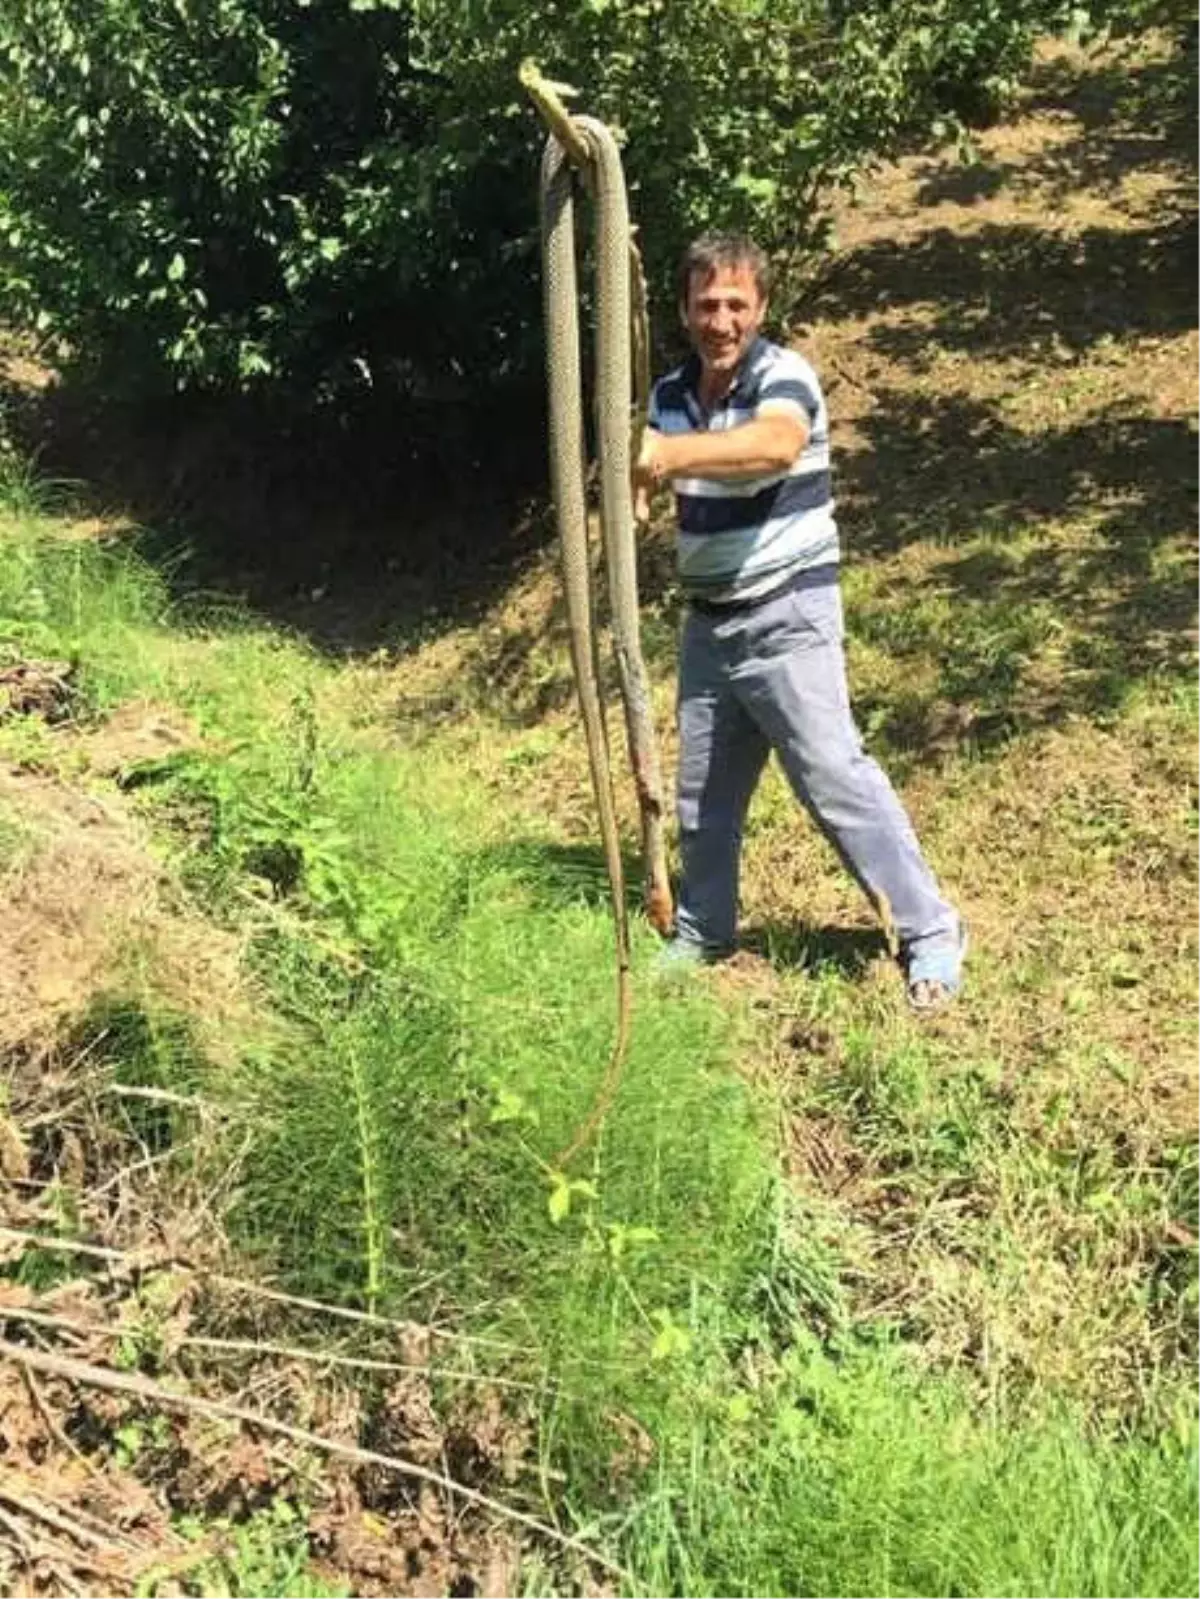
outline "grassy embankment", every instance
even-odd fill
[[[468,1348],[476,1376],[535,1385],[505,1401],[531,1440],[499,1495],[581,1529],[647,1592],[1176,1594],[1195,1591],[1194,1231],[1193,687],[1178,630],[1190,612],[1188,498],[1173,474],[1187,430],[1190,349],[1169,257],[1179,200],[1171,141],[1129,130],[1108,85],[1108,132],[1087,121],[1103,80],[1093,73],[983,140],[976,193],[960,171],[909,161],[847,223],[810,326],[839,420],[854,682],[865,728],[902,783],[928,849],[971,920],[977,950],[964,1003],[929,1026],[914,1022],[863,908],[772,775],[753,811],[746,879],[751,954],[685,992],[651,990],[648,934],[638,935],[639,996],[629,1066],[601,1141],[564,1190],[552,1168],[604,1070],[611,1024],[610,936],[576,730],[559,693],[567,669],[547,569],[537,562],[482,628],[446,632],[405,659],[336,660],[205,595],[174,599],[126,541],[80,537],[69,516],[39,513],[13,478],[0,542],[0,641],[9,658],[75,660],[70,721],[56,728],[35,712],[0,723],[0,857],[37,1000],[6,1006],[12,1138],[37,1157],[35,1063],[187,1098],[128,1103],[113,1128],[154,1158],[117,1211],[55,1146],[13,1198],[57,1230],[142,1242],[151,1206],[180,1200],[179,1226],[293,1288],[495,1341]],[[649,596],[648,636],[666,711],[674,598],[667,583]],[[581,1579],[548,1548],[525,1557],[525,1590],[569,1589]],[[82,794],[102,812],[109,868],[74,853]],[[16,1268],[35,1287],[53,1277],[47,1256],[27,1250]],[[166,1464],[149,1448],[127,1463],[151,1480]]]

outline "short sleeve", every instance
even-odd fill
[[[816,422],[821,409],[820,389],[815,374],[807,361],[791,352],[784,352],[782,358],[774,364],[762,379],[757,398],[756,409],[757,414],[785,413],[794,415],[809,428]]]

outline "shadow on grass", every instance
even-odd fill
[[[752,921],[746,925],[741,937],[741,947],[767,960],[776,970],[800,971],[814,976],[822,972],[834,972],[852,982],[862,981],[869,967],[888,949],[883,933],[874,929],[813,926],[798,922]]]
[[[550,910],[579,906],[600,910],[611,906],[611,892],[603,848],[598,842],[566,844],[517,839],[485,849],[473,857],[473,867],[482,872],[501,871],[515,878],[527,890],[534,908]],[[642,866],[634,850],[623,847],[621,853],[625,906],[631,916],[641,909]]]
[[[1195,321],[1196,240],[1194,211],[1178,214],[1173,206],[1168,217],[1132,230],[1096,225],[1074,233],[1045,230],[1026,222],[989,222],[967,233],[939,226],[910,239],[873,243],[846,254],[830,267],[813,294],[811,315],[852,316],[913,305],[928,307],[931,316],[918,325],[875,327],[869,335],[871,345],[887,356],[921,369],[939,349],[983,356],[1027,358],[1031,367],[1047,361],[1037,341],[1053,339],[1057,351],[1081,352],[1108,338],[1124,340],[1186,331]]]
[[[1030,92],[1021,109],[1027,115],[1074,119],[1080,126],[1066,138],[1049,137],[1042,147],[1009,159],[993,154],[963,166],[930,161],[916,195],[921,206],[950,202],[968,206],[1007,191],[1035,187],[1058,201],[1083,190],[1113,191],[1149,163],[1177,174],[1181,192],[1192,193],[1190,165],[1195,144],[1196,60],[1194,40],[1167,58],[1151,62],[1128,59],[1081,72],[1077,62],[1060,58],[1038,62],[1031,75]],[[1163,139],[1173,148],[1163,151]]]
[[[528,890],[533,906],[550,911],[580,904],[594,910],[608,909],[612,901],[603,851],[599,844],[568,844],[517,840],[482,851],[474,857],[474,867],[484,872],[499,870],[514,876]],[[739,940],[739,948],[759,957],[778,970],[800,970],[812,974],[831,969],[856,982],[887,947],[881,930],[815,926],[796,921],[749,921]],[[626,907],[632,917],[641,910],[642,862],[632,850],[621,850]]]
[[[987,199],[1013,183],[1081,204],[1142,168],[1153,169],[1156,188],[1113,223],[1111,208],[1074,229],[1003,218],[1001,207],[970,231],[936,227],[907,239],[868,243],[830,264],[805,311],[819,322],[913,309],[870,325],[849,358],[867,377],[859,387],[870,396],[838,450],[835,479],[848,555],[893,558],[914,543],[928,547],[917,567],[896,566],[850,609],[851,634],[880,650],[893,667],[883,688],[855,693],[859,720],[901,770],[967,744],[982,753],[1001,746],[1015,733],[1081,716],[1106,720],[1147,681],[1188,684],[1194,675],[1196,434],[1192,425],[1195,377],[1185,359],[1163,364],[1161,341],[1188,334],[1195,322],[1196,241],[1193,191],[1183,181],[1194,168],[1193,112],[1177,91],[1195,63],[1169,62],[1083,74],[1055,62],[1040,67],[1033,109],[1073,114],[1070,138],[969,169],[930,165],[923,201]],[[971,393],[971,369],[992,361],[1011,374],[1008,393]],[[1147,402],[1139,362],[1156,359],[1167,383]],[[1134,394],[1120,397],[1125,372]]]
[[[1196,483],[1195,432],[1187,420],[1131,414],[1121,401],[1073,426],[1031,433],[1012,425],[995,403],[957,394],[928,396],[887,388],[877,391],[877,410],[857,424],[861,438],[841,455],[838,477],[841,497],[853,505],[850,534],[855,552],[888,555],[919,539],[954,544],[986,535],[1014,535],[1060,518],[1100,511],[1099,528],[1114,574],[1145,575],[1155,545],[1189,528]]]
[[[917,579],[899,576],[867,605],[851,608],[851,631],[885,650],[894,662],[912,661],[925,687],[916,696],[890,691],[885,701],[855,700],[864,723],[898,752],[917,759],[966,738],[980,751],[999,745],[1014,733],[1080,715],[1103,719],[1117,711],[1136,687],[1151,680],[1189,682],[1194,672],[1195,565],[1189,534],[1195,520],[1195,433],[1186,421],[1128,415],[1119,403],[1073,427],[1029,434],[1017,429],[990,403],[955,395],[928,397],[882,391],[878,409],[860,423],[860,447],[844,454],[840,477],[854,549],[887,556],[918,540],[943,544]],[[942,604],[934,619],[924,620],[930,598]]]
[[[1103,152],[1105,144],[1131,130],[1149,133],[1169,132],[1178,135],[1190,155],[1190,134],[1196,119],[1197,31],[1193,20],[1177,32],[1168,53],[1154,60],[1139,59],[1137,38],[1126,41],[1124,54],[1101,64],[1093,60],[1081,71],[1076,61],[1060,56],[1038,62],[1030,75],[1029,112],[1067,113],[1081,122],[1091,153]]]
[[[534,728],[556,713],[571,709],[578,722],[577,693],[570,657],[565,600],[559,580],[556,543],[554,561],[547,563],[550,581],[532,583],[518,602],[491,616],[469,636],[456,642],[453,659],[437,680],[426,670],[409,680],[398,674],[394,715],[406,738],[416,741],[462,714],[480,710],[494,723],[511,728]],[[670,677],[674,669],[683,604],[675,574],[674,537],[662,525],[641,535],[638,552],[639,590],[644,602],[639,633],[643,658],[652,681]],[[594,614],[598,625],[598,665],[614,761],[620,761],[625,742],[606,585],[602,569],[596,573]]]
[[[933,321],[914,328],[876,329],[871,338],[883,352],[918,364],[932,344],[968,353],[1030,355],[1032,365],[1044,359],[1030,343],[1051,334],[1059,350],[1082,351],[1107,338],[1121,339],[1188,330],[1195,322],[1196,53],[1194,39],[1167,59],[1086,66],[1060,57],[1036,64],[1022,115],[1051,115],[1057,124],[1033,144],[1021,137],[1011,157],[998,150],[966,166],[937,156],[926,162],[916,195],[918,206],[998,201],[982,227],[933,227],[913,237],[872,243],[836,258],[817,280],[813,307],[837,315],[863,314],[882,308],[918,304],[932,308]],[[1068,208],[1080,225],[1066,229],[1003,215],[1008,192],[1028,205],[1031,190],[1041,208]],[[1151,187],[1141,194],[1136,182],[1141,172],[1152,177]],[[1114,204],[1123,213],[1121,225],[1111,223]]]
[[[70,381],[38,390],[0,381],[0,412],[43,476],[86,484],[80,511],[129,519],[139,528],[138,547],[180,595],[201,589],[237,598],[267,620],[290,627],[333,656],[381,649],[400,654],[440,627],[468,623],[504,592],[526,559],[551,537],[545,498],[545,425],[540,390],[509,394],[506,403],[416,402],[400,396],[367,396],[336,415],[229,397],[183,396],[137,405]]]

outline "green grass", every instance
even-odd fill
[[[159,579],[122,549],[69,543],[27,521],[0,540],[0,644],[77,659],[85,705],[95,716],[133,696],[161,697],[187,710],[204,735],[202,747],[147,768],[130,790],[195,906],[246,938],[246,974],[268,1009],[215,1059],[179,1002],[156,991],[152,955],[138,985],[102,999],[89,1023],[121,1080],[200,1093],[220,1105],[243,1152],[225,1221],[238,1248],[298,1289],[418,1317],[503,1342],[476,1352],[483,1365],[541,1382],[540,1451],[561,1480],[556,1508],[627,1565],[631,1591],[651,1593],[1185,1593],[1195,1590],[1194,1432],[1175,1383],[1155,1413],[1181,1416],[1171,1427],[1111,1417],[1098,1426],[1048,1392],[1009,1401],[921,1368],[939,1335],[934,1291],[907,1321],[854,1311],[863,1225],[781,1181],[780,1103],[734,1071],[738,1020],[706,989],[655,992],[641,977],[629,1065],[601,1139],[572,1173],[566,1215],[554,1158],[586,1114],[606,1064],[612,1029],[611,934],[598,865],[526,823],[506,821],[455,764],[384,740],[368,715],[349,717],[337,673],[295,642],[239,619],[171,610]],[[1007,1128],[998,1065],[954,1063],[937,1038],[896,1037],[835,971],[816,974],[806,1000],[839,1028],[837,1058],[818,1062],[804,1089],[809,1110],[850,1117],[888,1186],[922,1202],[929,1227],[953,1194],[971,1190],[1029,1213],[1068,1182],[1108,1193],[1103,1172],[1069,1171]],[[152,1149],[169,1147],[179,1130],[153,1106],[138,1135]],[[1185,1166],[1145,1202],[1185,1204]],[[527,1580],[542,1592],[569,1579],[532,1568]],[[1104,835],[1118,847],[1129,823],[1113,809]]]
[[[239,1524],[223,1519],[185,1519],[179,1530],[184,1536],[216,1544],[219,1551],[188,1569],[187,1590],[234,1599],[247,1599],[270,1594],[276,1599],[345,1599],[349,1588],[316,1578],[311,1571],[305,1523],[299,1511],[285,1500],[277,1499],[269,1508],[256,1511]],[[178,1592],[178,1579],[168,1572],[161,1575],[151,1567],[139,1581],[137,1592],[146,1599],[156,1599],[159,1594]]]
[[[155,622],[166,616],[165,588],[157,575],[141,563],[110,551],[102,544],[84,540],[45,539],[38,534],[43,525],[33,516],[14,519],[0,545],[0,593],[4,600],[0,618],[0,650],[25,656],[86,661],[87,686],[95,708],[101,709],[154,683]]]
[[[1155,1444],[1090,1437],[1075,1421],[1047,1416],[1032,1426],[973,1416],[958,1393],[915,1374],[885,1349],[860,1351],[837,1364],[810,1350],[795,1349],[784,1361],[780,1376],[723,1416],[714,1407],[694,1423],[686,1458],[660,1473],[659,1492],[644,1499],[634,1532],[635,1564],[647,1592],[883,1595],[1186,1594],[1196,1588],[1194,1472],[1194,1432]]]
[[[0,872],[6,872],[18,866],[26,856],[31,846],[31,831],[28,821],[17,812],[0,804]]]

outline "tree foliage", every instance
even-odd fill
[[[0,295],[7,320],[36,328],[77,361],[100,364],[129,388],[279,385],[319,403],[366,385],[422,391],[526,370],[537,342],[536,173],[540,128],[518,91],[515,68],[525,55],[580,89],[579,105],[620,129],[653,285],[666,295],[671,262],[687,237],[708,226],[749,228],[785,257],[813,248],[821,237],[820,195],[904,135],[996,96],[1024,60],[1035,18],[1032,0],[580,0],[205,0],[7,0],[0,16]]]

